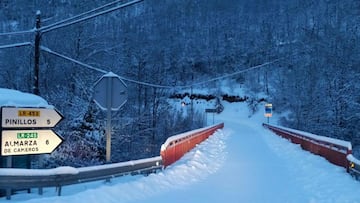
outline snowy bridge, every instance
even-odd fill
[[[241,112],[240,107],[227,107],[224,113],[216,117],[218,121],[224,122],[224,129],[220,131],[213,131],[211,136],[177,161],[168,166],[165,170],[159,171],[146,177],[138,176],[125,176],[119,179],[113,179],[105,188],[103,182],[92,182],[67,186],[62,189],[62,196],[58,196],[49,190],[45,190],[42,196],[26,194],[18,194],[13,196],[13,201],[28,202],[70,201],[105,202],[168,202],[169,198],[173,202],[223,202],[225,197],[228,202],[359,202],[360,183],[347,174],[347,170],[357,169],[350,167],[357,164],[355,158],[351,157],[351,146],[346,142],[305,134],[303,143],[310,142],[317,145],[321,145],[321,149],[311,145],[299,143],[300,132],[289,129],[282,129],[296,137],[295,141],[298,145],[291,144],[288,140],[293,140],[289,137],[282,139],[271,132],[268,128],[279,127],[267,125],[263,128],[260,116],[249,119],[245,116],[238,116],[246,112]],[[322,148],[328,145],[341,159],[346,159],[345,165],[339,164],[335,165],[326,160],[331,154]],[[151,168],[153,164],[159,166],[163,163],[161,157],[155,157],[148,160],[124,164],[123,165],[132,165],[153,163],[143,168]],[[183,138],[191,139],[191,132],[170,139],[167,143],[172,146],[176,143],[187,143]],[[59,173],[78,174],[80,170],[65,167],[53,170],[50,174]],[[302,150],[307,148],[312,149],[320,155],[325,151],[325,159]],[[93,167],[87,171],[98,170],[99,168]],[[204,132],[207,128],[196,132]],[[111,175],[102,178],[112,178]],[[286,137],[278,131],[276,133]],[[217,191],[216,193],[208,191]]]

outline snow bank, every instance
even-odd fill
[[[33,94],[21,92],[20,91],[3,88],[0,88],[0,106],[22,107],[37,107],[50,108],[54,108],[54,107],[48,104],[46,100],[39,96]]]
[[[52,169],[26,169],[10,168],[12,169],[4,168],[0,168],[0,176],[43,176],[58,175],[77,174],[78,174],[79,171],[75,168],[66,166],[62,167],[60,167]]]
[[[146,163],[152,161],[157,161],[161,158],[159,156],[157,157],[153,157],[144,159],[136,160],[129,161],[125,162],[116,163],[103,165],[93,166],[78,168],[77,170],[80,172],[86,172],[91,171],[108,169],[115,168],[123,167],[131,165],[129,166],[131,166],[139,164]],[[159,162],[158,164],[160,164]]]
[[[270,132],[264,132],[264,137],[263,137],[270,147],[272,151],[276,153],[284,162],[290,173],[295,184],[301,188],[301,191],[302,197],[306,201],[301,201],[295,198],[292,202],[327,203],[331,202],[334,203],[359,203],[360,199],[358,195],[360,191],[360,183],[352,178],[346,171],[344,168],[333,165],[323,158],[306,151],[302,150],[300,146],[293,144],[282,138],[274,135]],[[292,191],[292,188],[287,189]]]
[[[334,138],[327,137],[313,134],[308,132],[297,130],[275,125],[271,125],[277,128],[282,129],[289,132],[293,132],[293,133],[307,137],[311,139],[325,142],[330,143],[347,148],[348,150],[352,150],[352,147],[351,142],[346,141]]]
[[[106,184],[102,181],[74,185],[63,187],[62,192],[62,196],[58,197],[55,190],[45,189],[44,195],[40,196],[36,194],[23,194],[13,195],[11,202],[43,203],[51,202],[55,203],[60,202],[82,202],[93,203],[104,202],[108,203],[139,202],[145,202],[155,197],[160,197],[170,191],[182,190],[203,180],[219,170],[224,165],[226,154],[225,149],[226,145],[225,143],[227,136],[220,129],[210,137],[184,156],[177,162],[170,166],[166,169],[156,174],[151,174],[147,177],[141,176],[129,176],[111,179],[111,182]],[[168,198],[164,200],[157,203],[165,202],[169,202]]]

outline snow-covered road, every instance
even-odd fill
[[[248,113],[245,105],[234,105],[227,104],[224,112],[216,116],[216,120],[225,123],[225,129],[217,132],[207,140],[199,145],[179,161],[162,172],[145,177],[139,176],[114,179],[109,185],[101,181],[97,182],[64,187],[63,196],[57,197],[54,188],[47,189],[42,197],[35,194],[22,194],[13,196],[12,202],[85,202],[89,203],[108,202],[154,202],[158,203],[211,202],[222,203],[226,202],[235,203],[293,202],[298,203],[339,202],[360,203],[360,183],[351,178],[343,168],[331,164],[324,159],[304,151],[299,147],[273,134],[260,125],[265,120],[262,116],[262,112],[250,118],[247,117]]]
[[[303,200],[299,194],[297,189],[287,190],[295,185],[292,180],[289,174],[288,168],[282,163],[282,159],[269,149],[262,137],[261,130],[260,132],[252,128],[252,126],[236,123],[226,122],[226,127],[223,132],[226,145],[226,156],[225,161],[220,169],[215,173],[210,175],[205,179],[182,190],[166,194],[166,199],[172,198],[175,203],[180,203],[189,200],[188,202],[290,202],[294,197],[298,200]],[[165,196],[161,196],[150,202],[160,202]],[[241,129],[239,132],[233,129]]]
[[[220,175],[226,176],[230,183],[237,187],[233,187],[232,191],[233,203],[237,199],[243,200],[240,202],[288,202],[298,195],[297,188],[294,188],[286,192],[288,188],[296,186],[289,174],[288,167],[284,164],[283,160],[272,151],[264,140],[263,128],[259,130],[259,126],[254,127],[253,125],[259,125],[259,124],[237,121],[239,122],[227,122],[225,132],[229,129],[239,129],[230,133],[228,145],[231,154],[226,162],[229,166],[224,165],[224,169],[219,172]]]

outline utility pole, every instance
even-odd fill
[[[41,33],[40,29],[41,25],[41,17],[40,19],[41,12],[38,10],[36,13],[35,37],[34,48],[35,46],[34,55],[34,73],[33,80],[33,94],[38,95],[40,95],[39,86],[39,75],[40,51],[40,47]],[[32,155],[27,155],[25,156],[26,162],[26,166],[29,170],[31,167],[31,163],[34,158]],[[39,194],[42,194],[42,188],[39,188]],[[30,192],[30,189],[28,189],[28,192]]]
[[[41,33],[40,29],[41,25],[41,17],[40,19],[41,12],[38,10],[36,13],[36,24],[35,37],[35,41],[34,45],[35,49],[34,53],[34,76],[33,93],[36,95],[40,95],[39,86],[39,72],[40,54],[40,47]]]

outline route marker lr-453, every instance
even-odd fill
[[[2,128],[51,128],[61,121],[63,117],[59,112],[54,109],[42,108],[20,108],[6,107],[2,107]]]

